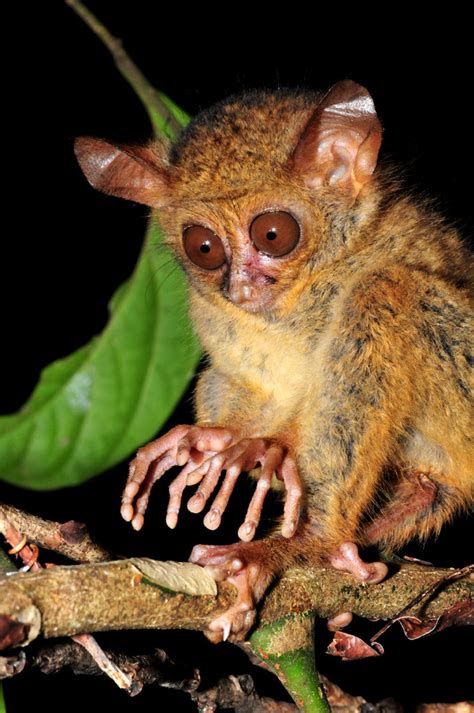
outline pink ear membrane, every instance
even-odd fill
[[[166,204],[169,196],[169,190],[166,169],[158,153],[149,146],[130,146],[114,143],[95,137],[84,136],[76,138],[74,145],[75,153],[80,166],[90,184],[96,189],[107,194],[144,204],[153,207],[161,207]]]
[[[75,138],[74,147],[75,154],[81,168],[90,184],[95,188],[102,191],[107,192],[108,181],[111,165],[118,155],[118,148],[112,144],[104,140],[87,136],[83,136]]]
[[[317,188],[325,183],[349,187],[355,196],[364,183],[369,180],[375,168],[381,141],[382,128],[371,97],[365,88],[349,80],[338,83],[331,88],[310,117],[300,136],[299,140],[290,159],[290,165],[293,175],[299,175],[309,187]]]

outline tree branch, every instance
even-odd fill
[[[7,504],[0,504],[0,531],[8,542],[14,545],[18,544],[17,539],[22,536],[17,533],[27,533],[27,540],[34,543],[40,547],[57,552],[73,560],[81,562],[102,562],[113,559],[112,555],[105,549],[93,542],[84,524],[73,520],[63,523],[59,523],[41,518],[25,512]]]
[[[56,567],[35,572],[29,572],[0,577],[0,613],[17,620],[20,611],[32,606],[37,609],[41,619],[41,632],[46,638],[88,632],[127,629],[206,629],[211,620],[230,605],[235,596],[234,586],[224,583],[217,584],[200,566],[187,563],[167,563],[144,558],[132,558],[127,560]],[[331,569],[321,568],[310,569],[294,568],[286,573],[267,596],[260,611],[260,625],[266,625],[295,613],[314,612],[325,619],[343,611],[351,611],[360,616],[372,619],[388,619],[394,616],[430,584],[446,576],[450,570],[413,565],[405,565],[379,585],[365,585],[355,581],[349,576]],[[423,620],[436,618],[459,601],[474,601],[474,582],[467,577],[458,581],[450,582],[431,595],[429,600],[414,605],[408,613]]]

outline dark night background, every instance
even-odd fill
[[[123,141],[147,140],[151,132],[147,117],[134,93],[117,72],[108,53],[71,9],[58,2],[17,4],[3,11],[4,32],[14,40],[3,63],[4,110],[11,122],[4,147],[12,152],[4,174],[9,187],[4,216],[13,219],[1,242],[2,358],[0,413],[16,411],[29,396],[43,367],[86,343],[106,325],[108,299],[133,270],[146,225],[147,208],[95,193],[88,185],[75,162],[71,143],[76,135],[89,133]],[[385,128],[383,152],[406,166],[407,183],[438,197],[438,204],[469,239],[473,231],[471,114],[469,109],[471,86],[467,59],[462,56],[463,38],[457,36],[455,49],[447,53],[442,47],[452,31],[448,16],[437,31],[414,28],[411,18],[403,18],[392,42],[386,38],[386,23],[369,30],[356,27],[350,18],[322,18],[310,24],[305,16],[267,15],[259,27],[252,12],[232,5],[216,27],[199,12],[193,17],[180,6],[164,12],[161,3],[137,1],[109,2],[89,1],[88,5],[118,38],[151,82],[192,115],[229,94],[245,88],[283,85],[325,88],[341,78],[351,78],[369,88]],[[201,518],[186,512],[174,534],[164,526],[161,490],[156,486],[144,531],[137,534],[119,518],[118,505],[126,474],[126,462],[78,488],[51,492],[27,492],[0,483],[0,499],[57,521],[75,519],[86,522],[97,539],[118,553],[186,560],[193,543],[233,541],[248,499],[249,486],[243,482],[234,501],[237,508],[221,531],[211,534],[201,524]],[[345,689],[373,701],[392,696],[401,701],[460,701],[474,696],[467,658],[470,630],[466,628],[410,643],[396,627],[383,639],[387,654],[379,660],[342,663],[323,654],[330,637],[320,622],[318,653],[321,671]],[[185,694],[151,687],[132,700],[104,677],[86,678],[63,672],[52,679],[30,669],[5,684],[8,712],[24,711],[35,701],[46,701],[50,713],[75,708],[102,709],[105,698],[115,711],[146,711],[160,704],[182,711],[195,710]],[[199,632],[124,632],[97,636],[103,646],[140,654],[162,646],[173,658],[200,668],[206,685],[222,674],[252,672],[260,692],[287,700],[286,693],[271,675],[250,666],[244,654],[229,644],[212,647]],[[461,566],[469,561],[470,521],[460,520],[424,549],[423,557],[441,566]],[[169,424],[190,421],[190,391]],[[379,626],[359,621],[348,630],[370,636]],[[410,554],[423,554],[414,544],[405,550]]]

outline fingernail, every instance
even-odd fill
[[[217,508],[213,508],[209,513],[208,516],[208,520],[210,524],[214,523],[220,519],[220,512]]]
[[[247,541],[251,540],[254,536],[256,527],[255,524],[250,521],[242,524],[238,531],[238,535],[241,540]]]
[[[199,483],[200,477],[196,475],[194,471],[188,475],[186,481],[186,485],[189,486],[195,485],[198,481]]]
[[[244,524],[244,533],[248,536],[254,533],[255,529],[255,527],[254,523],[250,522],[248,522]]]
[[[178,521],[178,517],[177,513],[169,512],[166,517],[166,522],[167,526],[171,529],[174,529],[176,526]]]
[[[199,491],[188,501],[188,509],[192,512],[200,512],[204,506],[205,502],[204,495]]]
[[[189,453],[187,449],[179,449],[176,456],[176,462],[178,466],[183,466],[188,462],[189,458]]]
[[[131,524],[134,530],[139,531],[142,527],[144,522],[144,518],[142,514],[137,514],[133,519]]]
[[[282,531],[282,535],[285,537],[291,537],[294,533],[296,529],[296,521],[293,520],[283,526]]]

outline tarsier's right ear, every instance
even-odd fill
[[[169,182],[166,167],[166,157],[165,148],[160,145],[132,146],[113,143],[102,139],[86,136],[76,138],[74,148],[77,159],[89,183],[96,189],[105,193],[141,203],[154,208],[164,207],[170,200]]]

